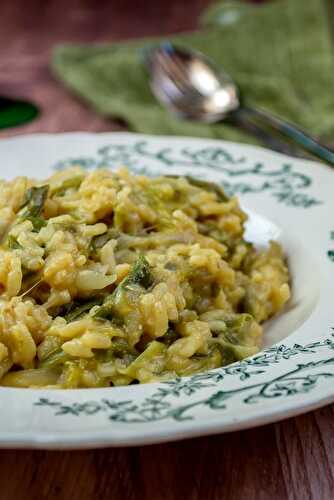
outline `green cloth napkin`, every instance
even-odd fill
[[[245,99],[249,104],[258,105],[292,121],[318,136],[334,142],[334,54],[324,4],[319,0],[278,0],[260,7],[222,2],[212,7],[203,15],[201,31],[169,37],[172,41],[203,52],[228,71],[239,84]],[[53,72],[68,88],[91,104],[95,110],[105,116],[116,117],[126,120],[131,130],[151,134],[168,134],[223,138],[237,141],[256,142],[251,136],[231,126],[223,124],[207,125],[178,119],[163,109],[151,94],[146,73],[141,60],[141,48],[160,39],[144,39],[138,41],[97,45],[63,45],[55,48],[52,63]]]

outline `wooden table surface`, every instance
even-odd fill
[[[196,439],[175,443],[133,448],[63,452],[0,450],[0,500],[43,499],[110,499],[114,500],[141,499],[147,500],[172,499],[304,499],[324,500],[334,498],[334,449],[333,445],[334,427],[333,405],[312,413],[260,428],[224,435]],[[56,42],[75,41],[102,41],[168,33],[191,29],[196,26],[196,18],[210,0],[114,0],[2,0],[0,19],[0,94],[28,97],[38,103],[42,110],[41,118],[25,127],[0,132],[0,137],[36,132],[52,132],[78,130],[107,131],[119,129],[122,125],[100,118],[66,92],[50,75],[48,64],[51,48]]]

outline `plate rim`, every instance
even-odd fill
[[[13,447],[53,449],[72,449],[114,446],[129,446],[171,441],[188,438],[238,430],[254,427],[281,420],[310,411],[330,403],[334,401],[334,388],[331,395],[323,395],[320,399],[315,397],[309,399],[307,403],[297,405],[294,398],[279,411],[265,407],[249,419],[231,421],[230,424],[223,424],[223,429],[218,419],[210,420],[203,428],[203,422],[192,421],[192,426],[181,430],[174,430],[166,434],[161,431],[148,435],[144,433],[136,439],[129,441],[126,437],[118,438],[106,428],[100,433],[95,433],[91,431],[86,431],[88,435],[84,437],[63,434],[59,430],[53,434],[49,432],[30,432],[26,430],[21,433],[10,432],[0,433],[0,447]],[[331,168],[315,161],[296,158],[292,158],[284,154],[268,150],[260,146],[234,142],[218,139],[178,136],[137,134],[129,132],[77,132],[41,133],[27,134],[1,138],[0,143],[0,152],[5,143],[11,143],[19,141],[51,139],[61,139],[87,136],[105,138],[138,138],[157,141],[194,141],[206,142],[212,144],[222,144],[227,147],[241,148],[245,151],[264,152],[270,157],[274,157],[281,160],[288,160],[299,167],[312,166],[321,167],[332,175]],[[95,389],[53,390],[52,394],[64,393],[69,394],[76,394],[80,391],[85,393],[93,391],[105,392],[108,388]],[[40,395],[43,389],[29,389],[29,394],[36,393]],[[17,392],[27,392],[27,389],[8,389]],[[0,389],[0,406],[2,398],[3,389]],[[149,385],[162,385],[154,383]],[[197,429],[197,424],[202,426]]]

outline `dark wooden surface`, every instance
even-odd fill
[[[325,500],[334,498],[334,453],[333,448],[334,424],[333,405],[309,414],[268,426],[236,433],[175,443],[135,448],[72,452],[16,451],[0,451],[0,500],[71,499],[75,500],[98,499],[126,500],[131,499],[157,500],[164,499],[233,499],[237,500],[286,499],[306,499]],[[210,0],[104,0],[0,0],[0,93],[31,98],[42,107],[42,115],[37,121],[24,127],[0,132],[0,137],[33,132],[51,132],[76,130],[105,131],[121,128],[119,124],[101,119],[71,96],[54,81],[48,70],[50,51],[54,43],[68,41],[100,41],[160,34],[192,29],[201,10],[208,4]]]

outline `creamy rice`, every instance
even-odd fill
[[[290,297],[289,274],[281,247],[273,241],[266,250],[258,251],[243,236],[246,217],[235,198],[228,198],[220,187],[191,178],[134,176],[123,168],[116,172],[100,169],[88,173],[76,167],[58,173],[41,183],[22,177],[9,182],[0,181],[0,380],[2,385],[24,387],[55,387],[68,388],[112,386],[157,381],[200,372],[225,365],[256,353],[262,345],[262,323],[280,311]]]

